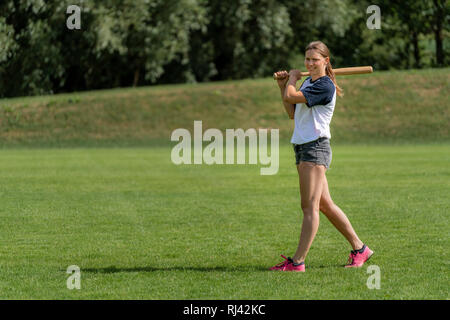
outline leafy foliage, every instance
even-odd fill
[[[300,2],[267,0],[233,0],[229,1],[209,0],[27,0],[5,0],[0,3],[0,97],[6,97],[165,83],[199,82],[269,76],[276,69],[301,68],[304,48],[308,42],[321,38],[331,49],[333,66],[372,65],[377,69],[445,66],[449,64],[447,39],[448,35],[449,1],[435,0],[407,1],[379,1],[382,14],[382,30],[369,30],[366,26],[368,1],[342,0],[328,0]],[[65,11],[69,5],[78,5],[81,9],[81,30],[70,30],[65,26],[69,14]]]

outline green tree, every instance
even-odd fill
[[[122,65],[132,76],[132,84],[137,86],[142,77],[150,83],[155,83],[160,78],[164,71],[164,66],[176,59],[180,60],[182,64],[188,64],[189,42],[191,32],[205,28],[206,21],[205,12],[201,1],[193,0],[155,0],[151,1],[141,0],[111,0],[98,2],[94,10],[96,18],[97,32],[97,39],[95,49],[98,55],[107,54],[116,54],[127,62]]]
[[[450,5],[449,1],[445,0],[433,0],[433,4],[431,9],[431,13],[428,17],[432,32],[433,32],[436,46],[436,64],[439,66],[445,66],[445,56],[446,52],[443,44],[444,42],[444,32],[450,32],[449,28],[450,24]]]
[[[63,62],[59,55],[60,47],[48,23],[48,19],[53,9],[52,4],[48,4],[41,0],[37,1],[10,1],[0,3],[0,10],[3,14],[0,18],[0,32],[2,52],[0,60],[0,87],[2,87],[1,96],[10,96],[32,94],[52,93],[57,80],[64,72]]]
[[[218,73],[212,79],[226,79],[267,76],[273,72],[276,67],[286,66],[289,59],[290,49],[287,44],[291,43],[292,33],[287,7],[277,1],[271,0],[254,1],[244,0],[223,1],[217,0],[208,0],[207,6],[209,21],[207,34],[202,37],[204,43],[210,42],[212,44],[206,49],[214,56],[210,59]]]

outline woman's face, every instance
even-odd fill
[[[311,49],[305,52],[305,65],[306,69],[310,72],[311,75],[325,73],[325,68],[329,61],[329,57],[324,58],[320,53],[313,49]]]

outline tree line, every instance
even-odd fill
[[[334,67],[372,65],[377,70],[434,67],[448,66],[449,4],[446,0],[377,1],[381,14],[381,29],[369,29],[366,22],[370,15],[366,11],[373,1],[342,0],[296,1],[279,0],[59,0],[1,0],[0,5],[0,97],[34,95],[129,86],[137,86],[168,83],[179,83],[262,77],[269,76],[277,69],[302,68],[304,48],[311,41],[319,39],[327,44],[332,54],[331,61]],[[80,9],[81,29],[70,30],[67,26],[69,5],[77,5]]]

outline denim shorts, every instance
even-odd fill
[[[320,165],[324,165],[329,170],[332,158],[332,153],[330,145],[330,141],[327,137],[323,137],[313,141],[303,144],[293,144],[297,166],[301,161],[312,162]]]

